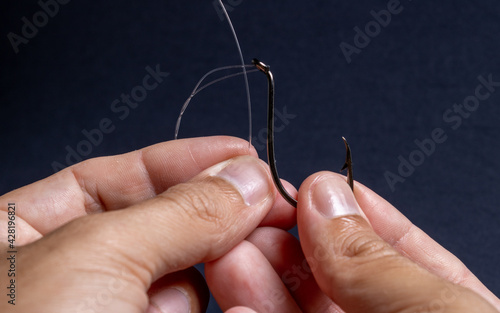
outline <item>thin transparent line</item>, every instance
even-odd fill
[[[252,117],[251,102],[249,86],[247,72],[245,67],[243,67],[243,73],[245,82],[245,86],[247,95],[248,110],[249,122],[249,147],[251,146],[252,134]],[[242,66],[246,65],[245,64],[242,52],[237,35],[234,28],[228,13],[222,1],[223,0],[219,0],[219,2],[227,19],[235,40],[239,54]]]

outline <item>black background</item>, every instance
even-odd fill
[[[355,178],[389,200],[418,226],[456,255],[496,294],[500,294],[499,244],[500,240],[498,200],[500,156],[499,142],[500,87],[454,130],[443,119],[444,112],[474,93],[480,75],[500,82],[500,6],[496,0],[470,1],[441,1],[401,0],[403,11],[392,18],[360,53],[353,55],[349,65],[339,46],[342,41],[352,45],[356,26],[362,29],[373,19],[369,11],[386,9],[388,0],[327,1],[268,1],[232,0],[231,13],[248,64],[254,56],[271,65],[276,79],[277,108],[295,116],[275,138],[280,175],[298,187],[307,176],[319,170],[337,170],[343,164],[344,148],[340,136],[347,137],[353,151]],[[180,108],[200,77],[212,68],[240,63],[227,22],[222,20],[211,1],[107,1],[103,3],[75,1],[60,6],[59,11],[28,43],[19,45],[19,52],[15,53],[6,34],[12,32],[20,35],[24,16],[31,20],[40,7],[36,1],[1,1],[0,120],[0,194],[53,174],[52,162],[65,163],[66,145],[74,149],[84,138],[81,131],[95,129],[103,118],[110,118],[116,128],[83,159],[126,152],[173,138],[175,124]],[[180,138],[221,134],[247,138],[248,127],[243,79],[239,77],[225,81],[205,90],[194,98],[184,117]],[[393,192],[384,176],[386,170],[398,174],[399,156],[406,158],[417,148],[413,141],[427,139],[435,128],[443,128],[448,138],[402,183],[397,183]],[[111,102],[141,83],[147,66],[154,67],[171,74],[122,120],[111,109]],[[254,141],[263,158],[266,152],[258,132],[265,127],[267,82],[262,74],[249,74],[253,108]],[[213,301],[211,312],[218,312]]]

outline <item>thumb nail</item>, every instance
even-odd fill
[[[320,214],[329,219],[349,215],[363,215],[361,210],[351,190],[343,179],[334,175],[325,175],[319,178],[312,187],[312,207],[316,209]]]
[[[221,178],[222,178],[232,184],[240,193],[247,205],[255,205],[265,200],[270,193],[270,187],[268,175],[258,159],[248,156],[244,156],[229,160],[227,165],[214,175]]]
[[[175,288],[169,288],[161,291],[153,295],[150,299],[150,304],[146,312],[147,313],[190,313],[190,305],[188,300],[185,294],[181,291]]]

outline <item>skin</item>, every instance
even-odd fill
[[[344,312],[348,313],[369,312],[373,313],[456,312],[498,312],[500,301],[467,269],[463,263],[420,230],[390,204],[363,185],[356,181],[353,195],[343,176],[327,172],[320,172],[306,179],[299,190],[297,220],[301,242],[283,230],[268,227],[256,229],[246,240],[217,261],[209,263],[205,268],[208,284],[219,304],[224,309],[236,305],[245,305],[259,312]],[[327,179],[333,183],[336,189],[357,202],[363,211],[358,215],[349,215],[328,219],[319,214],[311,205],[311,193],[318,179]],[[259,286],[251,293],[241,293],[237,286]],[[247,262],[259,270],[244,270]],[[290,303],[289,298],[294,298],[294,303]]]
[[[445,303],[445,312],[493,312],[500,307],[499,300],[470,273],[461,262],[420,231],[394,208],[366,187],[356,182],[355,196],[367,219],[358,214],[326,220],[310,208],[310,194],[317,176],[330,175],[340,188],[348,188],[343,177],[329,173],[318,173],[307,179],[298,191],[299,205],[297,211],[276,194],[267,165],[256,158],[257,154],[246,141],[229,137],[206,137],[166,142],[126,154],[89,160],[68,168],[34,184],[15,190],[0,197],[0,207],[5,211],[9,202],[16,202],[17,285],[18,297],[15,308],[1,300],[0,312],[147,312],[160,312],[151,300],[166,288],[175,288],[187,297],[192,313],[205,311],[208,299],[207,284],[192,265],[206,263],[207,282],[221,307],[228,313],[275,312],[413,312],[435,299],[435,291],[457,292],[461,296]],[[234,185],[215,174],[229,164],[242,164],[259,172],[264,195],[260,201],[250,203]],[[0,231],[7,234],[7,212],[0,213]],[[299,225],[300,243],[284,230]],[[316,250],[323,247],[333,249],[323,257],[314,259]],[[294,198],[298,194],[289,183],[283,182]],[[0,272],[7,273],[7,262],[1,262]],[[312,270],[307,266],[306,260],[317,261]],[[6,238],[2,237],[2,251],[7,251]]]

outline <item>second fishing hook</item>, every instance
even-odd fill
[[[254,58],[252,62],[256,67],[258,69],[266,75],[268,82],[268,112],[267,135],[267,151],[268,161],[273,179],[276,187],[285,200],[295,207],[297,207],[297,200],[292,197],[287,191],[282,184],[278,174],[274,149],[274,89],[274,78],[269,66]],[[352,160],[350,147],[346,139],[342,136],[346,149],[346,160],[344,165],[341,170],[342,171],[347,169],[347,181],[352,191],[353,189]]]

